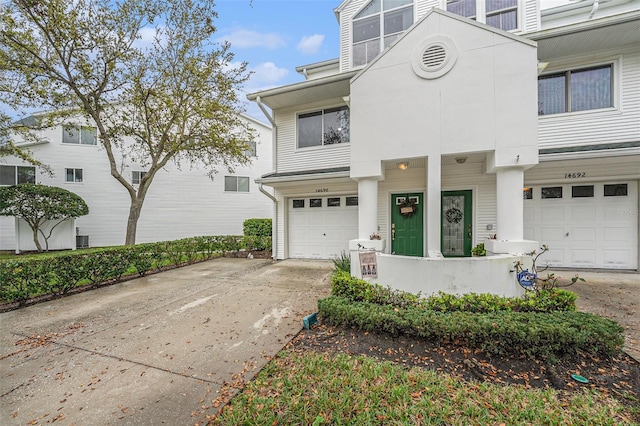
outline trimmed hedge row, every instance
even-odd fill
[[[324,320],[330,324],[356,328],[365,331],[381,331],[396,335],[407,335],[434,341],[440,341],[483,350],[492,355],[523,355],[530,358],[545,357],[555,358],[575,357],[585,353],[609,357],[618,352],[624,344],[623,328],[613,321],[591,314],[571,311],[546,313],[505,311],[489,313],[453,312],[439,312],[412,306],[402,308],[365,302],[354,302],[345,297],[332,296],[318,301],[319,313]]]
[[[69,251],[51,256],[47,255],[13,259],[0,262],[0,301],[24,303],[29,298],[44,294],[63,295],[78,286],[89,284],[95,286],[104,283],[118,280],[125,274],[137,274],[141,276],[158,269],[209,259],[213,257],[239,251],[247,247],[252,240],[239,236],[202,236],[178,240],[108,248],[77,252]]]
[[[423,298],[418,294],[414,294],[385,287],[379,284],[371,284],[364,280],[353,277],[347,272],[335,272],[331,277],[332,291],[333,295],[347,298],[352,301],[360,301],[403,308],[408,307],[413,307],[443,312],[465,312],[486,313],[502,311],[517,312],[535,312],[576,311],[576,294],[562,289],[552,289],[536,292],[529,292],[522,298],[514,297],[510,298],[489,294],[478,294],[472,293],[459,296],[440,292],[438,295]]]

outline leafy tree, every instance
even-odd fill
[[[44,239],[46,252],[49,248],[49,240],[55,228],[69,218],[75,218],[89,214],[89,210],[84,200],[76,194],[61,188],[37,184],[22,184],[12,186],[0,187],[0,216],[13,216],[25,220],[32,230],[34,242],[39,252],[43,251],[39,238],[39,233]],[[41,227],[49,221],[57,221],[46,234]]]
[[[250,162],[244,151],[254,135],[248,124],[238,116],[243,110],[238,99],[238,90],[249,77],[245,63],[235,65],[229,44],[213,42],[215,13],[213,0],[123,0],[117,3],[110,0],[10,0],[0,9],[0,100],[16,111],[26,107],[54,111],[38,115],[38,124],[21,130],[33,134],[37,129],[62,123],[95,123],[100,143],[104,147],[111,174],[129,194],[130,204],[125,244],[134,244],[137,224],[146,195],[157,172],[171,161],[180,167],[182,162],[215,173],[218,166],[229,168]],[[138,187],[134,187],[122,174],[120,164],[128,161],[141,163],[147,170]],[[152,32],[154,37],[142,39],[142,35]]]

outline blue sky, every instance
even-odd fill
[[[340,4],[342,0],[252,0],[217,0],[218,19],[216,23],[218,39],[229,41],[236,60],[249,62],[249,70],[255,72],[245,86],[245,91],[249,93],[265,89],[303,81],[304,77],[295,71],[295,67],[339,57],[339,27],[333,11]],[[247,101],[246,105],[248,114],[262,121],[267,120],[255,104]],[[542,9],[568,3],[568,0],[540,0]]]

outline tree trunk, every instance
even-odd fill
[[[125,245],[135,245],[137,228],[137,223],[140,216],[141,211],[144,200],[144,198],[134,197],[136,198],[132,198],[129,213],[127,224],[126,232]]]
[[[37,227],[33,227],[32,230],[33,230],[33,234],[34,242],[36,246],[38,252],[42,252],[43,250],[41,245],[39,241],[38,234],[38,229]]]

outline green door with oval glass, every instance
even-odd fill
[[[442,215],[441,248],[442,254],[446,257],[460,257],[471,256],[472,226],[472,190],[463,190],[461,191],[448,191],[442,192]]]
[[[424,238],[423,225],[424,218],[423,203],[423,193],[403,193],[401,194],[392,194],[391,199],[392,203],[391,208],[392,212],[391,216],[392,220],[391,227],[391,248],[393,254],[409,256],[423,256],[423,242]]]

